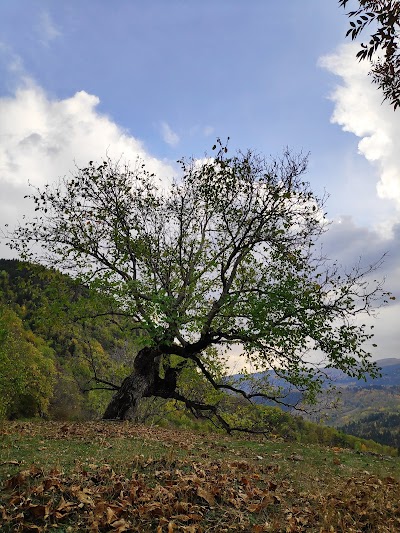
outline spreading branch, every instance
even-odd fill
[[[89,288],[101,297],[101,306],[76,315],[97,320],[109,315],[122,322],[127,333],[140,335],[137,355],[132,363],[132,372],[118,385],[98,374],[93,363],[94,382],[116,392],[106,411],[108,417],[122,417],[144,397],[159,396],[182,401],[192,412],[205,414],[227,430],[233,430],[223,410],[220,394],[229,399],[235,395],[251,404],[264,399],[285,406],[289,404],[288,393],[294,389],[304,394],[302,399],[315,400],[323,385],[324,370],[309,364],[309,354],[316,350],[323,353],[328,365],[360,378],[378,373],[364,345],[372,338],[371,332],[358,318],[370,314],[392,296],[371,276],[379,264],[364,268],[358,265],[349,273],[317,252],[320,238],[327,229],[324,211],[324,198],[316,197],[303,177],[307,167],[307,156],[286,150],[280,158],[268,160],[250,151],[229,156],[227,147],[218,139],[212,156],[201,163],[195,160],[181,161],[182,175],[170,186],[159,187],[156,178],[139,164],[132,169],[109,160],[80,169],[72,179],[64,179],[53,188],[36,189],[32,197],[39,216],[11,233],[9,245],[25,258],[53,266],[73,274],[81,286]],[[240,359],[245,370],[251,367],[267,376],[271,370],[287,385],[277,393],[260,382],[257,390],[247,390],[241,380],[228,379],[229,367],[221,355],[233,347],[241,349]],[[200,381],[195,399],[189,389]],[[293,409],[303,409],[303,403],[295,402]]]

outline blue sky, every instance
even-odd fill
[[[169,157],[207,148],[204,132],[212,130],[221,137],[230,136],[237,146],[249,145],[260,150],[279,150],[286,145],[305,145],[307,150],[313,150],[320,131],[330,111],[326,96],[329,89],[329,73],[316,67],[319,56],[331,50],[342,37],[347,21],[334,2],[320,2],[313,0],[280,2],[256,1],[248,3],[241,1],[134,1],[117,1],[111,6],[109,1],[60,2],[5,0],[1,7],[0,35],[2,42],[21,58],[25,69],[49,95],[60,99],[69,97],[82,89],[101,98],[98,111],[108,114],[117,123],[145,142],[149,150],[161,157]],[[158,131],[163,120],[180,136],[181,141],[174,151],[162,141]],[[8,75],[4,75],[0,86],[3,94],[12,93],[16,87]]]
[[[37,185],[57,179],[79,164],[104,157],[105,152],[133,160],[137,153],[160,174],[173,174],[176,160],[183,156],[201,157],[211,148],[216,137],[230,137],[231,148],[252,148],[266,155],[277,155],[285,146],[311,153],[308,177],[315,191],[331,193],[326,207],[333,226],[325,241],[329,254],[350,265],[362,255],[370,260],[389,250],[389,257],[381,273],[387,277],[387,288],[400,295],[400,144],[400,114],[381,104],[381,95],[371,86],[365,68],[354,60],[355,50],[344,38],[348,22],[336,0],[287,0],[283,3],[270,0],[67,0],[2,0],[0,7],[0,223],[13,225],[30,208],[23,199],[28,180]],[[377,323],[379,350],[375,357],[399,356],[399,308],[396,303],[384,311]],[[1,244],[1,254],[8,253]]]

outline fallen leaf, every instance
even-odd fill
[[[273,501],[270,495],[268,495],[258,502],[249,504],[246,508],[250,511],[248,512],[256,513],[260,512],[264,509]]]
[[[192,521],[199,521],[203,520],[203,516],[199,514],[191,513],[186,514],[188,515],[179,514],[181,515],[173,515],[171,518],[175,519],[173,520],[178,520],[183,522]]]
[[[270,525],[267,523],[263,525],[254,525],[252,531],[252,533],[261,533],[268,532],[272,529],[270,529]]]
[[[29,471],[22,471],[20,472],[14,476],[8,479],[6,483],[6,487],[12,489],[23,485],[28,477],[29,477]]]
[[[61,498],[59,505],[56,510],[57,511],[60,513],[67,513],[71,511],[73,509],[77,507],[77,505],[76,504],[72,502],[66,502],[62,495]]]
[[[111,524],[111,526],[117,533],[121,533],[130,529],[130,524],[126,521],[123,519],[119,519],[121,520],[116,521]]]
[[[187,502],[185,502],[177,501],[176,503],[175,501],[174,507],[177,512],[183,513],[187,513],[189,505]]]
[[[59,479],[55,478],[48,478],[43,480],[43,487],[45,491],[46,491],[53,487],[58,487],[60,486],[60,482]]]
[[[32,504],[27,508],[27,513],[35,519],[40,519],[45,520],[49,515],[50,508],[49,505],[32,505]]]
[[[198,487],[197,491],[197,495],[202,498],[211,506],[215,505],[215,499],[212,493],[206,490],[201,487]]]
[[[82,491],[78,491],[76,494],[76,496],[81,503],[86,504],[92,506],[94,506],[94,502],[93,500],[86,492]]]

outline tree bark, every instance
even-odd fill
[[[156,395],[156,384],[159,380],[159,367],[161,354],[158,350],[151,348],[142,348],[136,357],[134,363],[134,369],[131,375],[124,379],[120,388],[111,400],[104,413],[103,419],[110,420],[124,420],[131,417],[134,413],[140,399],[149,396]]]

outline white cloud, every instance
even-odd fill
[[[96,108],[99,103],[99,98],[84,91],[78,92],[69,98],[58,100],[50,98],[43,89],[31,81],[16,91],[13,97],[0,97],[0,227],[8,222],[12,228],[30,207],[23,197],[28,191],[28,181],[36,186],[42,186],[74,171],[75,166],[86,166],[90,160],[102,161],[107,154],[112,158],[134,163],[138,156],[144,161],[148,170],[166,180],[172,177],[174,171],[170,165],[149,155],[140,141],[133,137],[105,115],[99,113]],[[4,248],[0,248],[0,255],[5,255]]]
[[[166,122],[162,122],[161,125],[161,134],[164,141],[171,146],[175,146],[180,142],[180,138],[179,137],[171,128]]]
[[[376,166],[379,176],[377,191],[379,197],[394,200],[398,209],[400,209],[400,115],[394,111],[386,102],[382,103],[383,95],[371,82],[371,78],[368,74],[369,68],[369,62],[359,62],[355,57],[359,46],[353,43],[340,46],[334,54],[321,58],[320,64],[328,70],[341,78],[343,82],[335,88],[331,96],[335,106],[331,121],[341,126],[344,131],[353,133],[361,139],[358,145],[359,153]]]
[[[37,30],[40,36],[40,40],[43,44],[47,45],[52,41],[62,35],[60,31],[55,24],[50,15],[47,11],[42,11],[39,18],[39,23],[37,27]]]
[[[113,158],[122,157],[127,160],[134,161],[138,155],[145,161],[148,169],[159,175],[169,174],[173,171],[169,166],[146,153],[144,146],[140,141],[131,136],[108,117],[99,113],[96,109],[100,98],[81,90],[71,97],[61,100],[51,100],[40,87],[32,83],[16,91],[15,97],[9,98],[0,98],[0,137],[2,141],[0,145],[0,180],[22,185],[28,181],[40,185],[66,173],[74,167],[74,160],[78,166],[87,164],[89,160],[103,159],[106,154]]]

